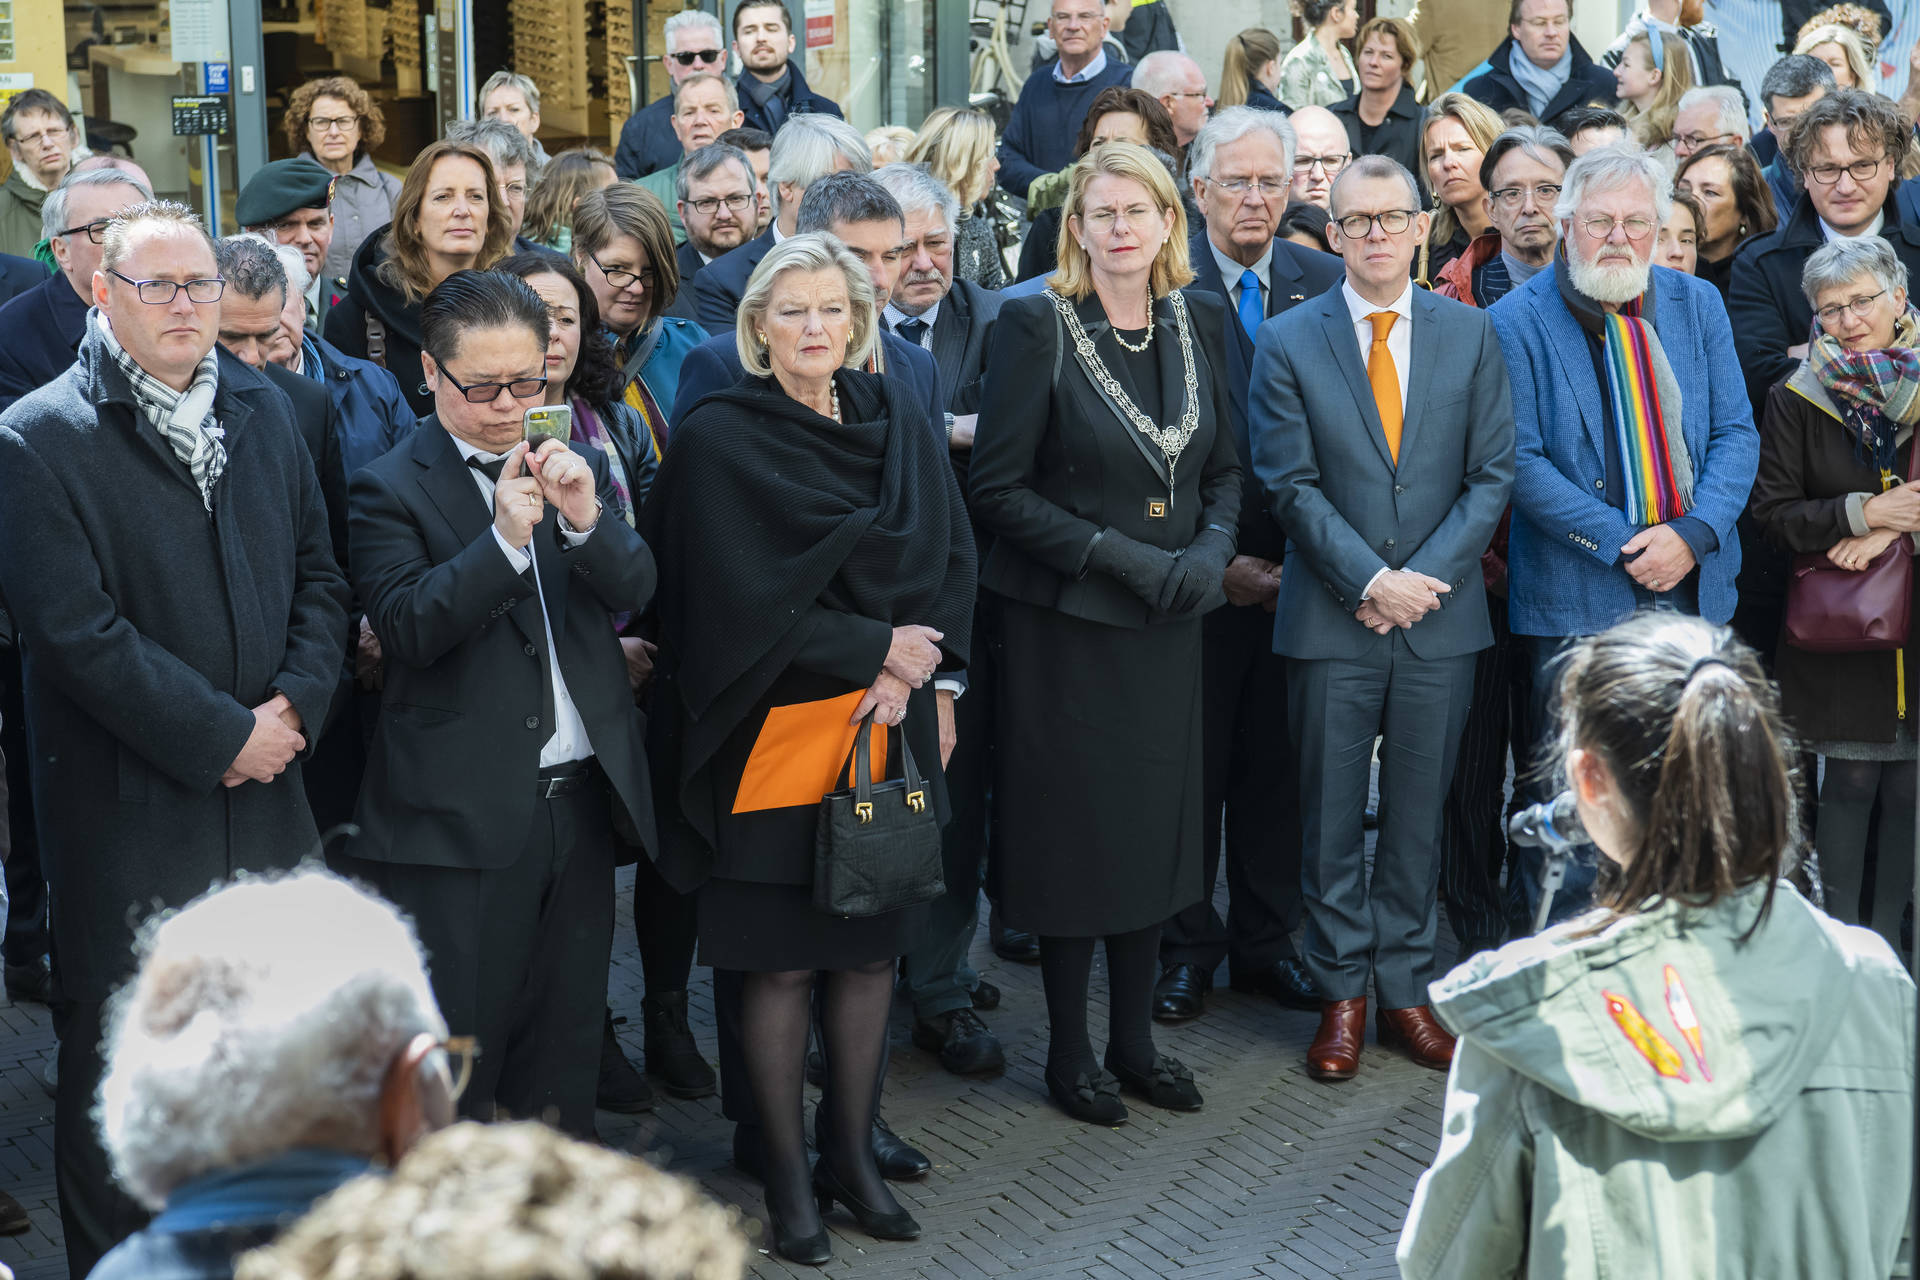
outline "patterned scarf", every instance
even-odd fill
[[[1819,383],[1841,410],[1843,421],[1854,436],[1857,448],[1884,472],[1892,469],[1899,427],[1920,423],[1920,353],[1913,348],[1920,342],[1920,313],[1911,306],[1896,320],[1892,345],[1886,348],[1850,352],[1816,325],[1809,352],[1809,364]]]
[[[1691,507],[1692,469],[1681,429],[1682,397],[1654,328],[1641,314],[1641,300],[1636,300],[1603,317],[1603,355],[1625,488],[1625,515],[1636,527],[1663,523],[1686,513]]]
[[[227,454],[223,443],[224,431],[214,420],[213,403],[218,387],[216,352],[211,350],[197,365],[190,386],[184,393],[175,391],[140,367],[116,340],[108,318],[96,309],[89,312],[89,321],[94,324],[117,368],[126,376],[142,416],[168,442],[177,457],[187,466],[208,510],[211,514],[213,489],[226,464]]]

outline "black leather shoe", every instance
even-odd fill
[[[981,978],[969,994],[972,1006],[975,1010],[984,1012],[996,1009],[1001,1003],[1002,994],[998,986]]]
[[[1313,1012],[1320,1011],[1322,996],[1315,982],[1297,958],[1287,957],[1259,970],[1233,972],[1229,983],[1237,991],[1266,995],[1288,1008]]]
[[[991,944],[993,951],[1002,959],[1022,963],[1038,963],[1040,958],[1040,947],[1038,937],[1025,931],[1001,928],[992,930]]]
[[[833,1259],[829,1235],[823,1222],[813,1234],[803,1235],[790,1230],[769,1201],[766,1205],[774,1250],[779,1256],[804,1265],[822,1265]]]
[[[1109,1126],[1126,1123],[1129,1112],[1119,1096],[1119,1082],[1112,1076],[1096,1067],[1090,1072],[1079,1073],[1070,1081],[1059,1079],[1050,1068],[1046,1073],[1046,1081],[1050,1095],[1068,1115],[1084,1122]]]
[[[927,1020],[916,1020],[912,1035],[914,1044],[921,1049],[937,1054],[943,1066],[952,1073],[964,1075],[994,1072],[1005,1068],[1004,1054],[1001,1044],[971,1008],[947,1011]]]
[[[1172,1023],[1188,1021],[1201,1015],[1205,1008],[1205,996],[1212,986],[1212,977],[1195,964],[1174,964],[1166,969],[1154,988],[1153,1015],[1157,1021]]]
[[[1133,1071],[1110,1056],[1104,1065],[1123,1087],[1162,1109],[1189,1112],[1202,1109],[1203,1100],[1188,1068],[1176,1059],[1163,1055],[1157,1055],[1151,1069],[1143,1073]]]
[[[701,1054],[690,1029],[687,1013],[687,991],[681,990],[650,994],[642,999],[645,1073],[654,1078],[670,1096],[681,1099],[696,1099],[712,1095],[717,1087],[715,1072]]]
[[[48,959],[42,958],[32,963],[21,965],[4,965],[4,985],[10,1001],[15,1004],[26,1002],[48,1004],[52,994],[52,980]]]
[[[889,1181],[906,1181],[924,1176],[931,1169],[931,1161],[921,1152],[907,1143],[891,1130],[881,1116],[875,1115],[872,1131],[873,1153],[882,1176]]]
[[[604,1025],[596,1099],[596,1106],[600,1109],[623,1114],[635,1114],[650,1111],[655,1105],[654,1092],[640,1073],[628,1062],[616,1038],[614,1021],[609,1010]]]
[[[0,1236],[9,1236],[22,1234],[30,1230],[32,1224],[26,1209],[10,1194],[0,1191]]]
[[[910,1213],[903,1209],[885,1211],[871,1207],[850,1193],[824,1157],[814,1166],[813,1185],[819,1210],[824,1218],[836,1201],[844,1205],[867,1234],[881,1240],[909,1241],[919,1238],[922,1229]]]

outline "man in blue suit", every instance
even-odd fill
[[[867,265],[873,282],[876,312],[884,310],[901,267],[901,247],[905,239],[904,218],[898,202],[884,188],[862,173],[833,173],[812,183],[796,209],[794,234],[824,231],[840,239]],[[677,422],[704,394],[736,384],[744,376],[731,315],[715,336],[689,351],[681,366],[679,385],[669,420]],[[880,343],[871,367],[905,382],[924,406],[935,429],[943,430],[946,406],[938,402],[934,363],[929,352],[881,328]],[[726,255],[712,263],[701,279],[732,255]]]
[[[1248,395],[1257,331],[1272,318],[1335,286],[1342,276],[1340,260],[1275,237],[1288,197],[1296,145],[1292,128],[1281,114],[1242,106],[1223,110],[1199,130],[1187,151],[1194,198],[1206,219],[1191,235],[1192,286],[1224,297],[1230,316],[1225,366],[1233,404],[1232,426],[1246,475],[1236,554],[1223,581],[1229,604],[1206,615],[1203,626],[1203,879],[1208,895],[1166,922],[1159,945],[1163,973],[1155,989],[1154,1016],[1173,1023],[1200,1015],[1220,961],[1227,960],[1233,986],[1269,996],[1287,1007],[1317,1011],[1321,995],[1295,952],[1291,936],[1301,921],[1299,797],[1287,719],[1286,660],[1273,652],[1273,610],[1279,591],[1286,538],[1273,519],[1250,461]],[[1224,829],[1230,902],[1224,922],[1211,905]]]
[[[1676,609],[1723,625],[1733,616],[1741,554],[1735,528],[1757,471],[1758,440],[1726,310],[1712,285],[1650,263],[1656,234],[1669,210],[1669,179],[1658,161],[1643,153],[1609,147],[1578,158],[1567,170],[1557,208],[1563,249],[1551,271],[1542,271],[1490,310],[1511,379],[1516,432],[1516,474],[1508,555],[1508,622],[1529,656],[1533,727],[1539,741],[1553,732],[1553,705],[1560,655],[1572,641],[1605,630],[1641,607]],[[1593,879],[1594,859],[1582,857],[1571,868],[1555,917],[1582,909]],[[1633,379],[1660,410],[1658,418],[1633,408],[1643,397],[1616,397],[1613,380],[1650,365],[1652,377]],[[1633,442],[1661,430],[1672,477]],[[1538,853],[1524,850],[1518,864],[1530,899],[1538,899]]]
[[[1341,171],[1332,189],[1333,239],[1347,268],[1344,283],[1260,326],[1249,399],[1253,465],[1290,548],[1276,603],[1272,647],[1288,660],[1287,697],[1301,796],[1305,962],[1325,1000],[1306,1068],[1318,1080],[1345,1080],[1357,1073],[1365,1031],[1369,981],[1377,994],[1379,1037],[1429,1068],[1447,1069],[1455,1044],[1428,1008],[1427,985],[1436,975],[1437,898],[1442,807],[1471,696],[1476,653],[1492,640],[1479,561],[1507,503],[1513,479],[1512,408],[1501,352],[1485,313],[1411,286],[1410,267],[1429,226],[1414,176],[1389,157],[1363,156]],[[1375,739],[1382,734],[1379,831],[1372,873],[1365,866],[1362,826]]]
[[[873,168],[871,154],[860,134],[839,118],[825,115],[803,114],[790,117],[771,147],[768,176],[774,219],[766,232],[713,259],[691,282],[693,317],[711,334],[731,334],[737,311],[751,273],[774,244],[792,234],[804,194],[817,179],[834,172],[870,173]]]

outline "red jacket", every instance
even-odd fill
[[[1476,307],[1483,306],[1474,296],[1472,290],[1473,272],[1500,252],[1501,240],[1498,231],[1490,230],[1471,241],[1467,249],[1441,269],[1439,282],[1434,286],[1434,293]]]

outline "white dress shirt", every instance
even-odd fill
[[[1885,220],[1884,210],[1876,213],[1872,223],[1855,236],[1849,237],[1830,225],[1823,219],[1818,219],[1825,244],[1843,238],[1857,238],[1879,235],[1883,229]]]
[[[1392,311],[1397,317],[1385,340],[1398,377],[1403,417],[1408,391],[1411,355],[1412,300],[1414,286],[1410,280],[1400,296],[1390,305],[1383,307],[1366,300],[1355,291],[1349,281],[1343,280],[1342,293],[1352,319],[1360,351],[1361,366],[1365,369],[1374,339],[1373,323],[1369,317],[1377,312]],[[1373,585],[1388,570],[1384,567],[1370,579],[1361,597],[1363,603],[1370,597]]]
[[[517,575],[533,569],[536,601],[541,608],[548,655],[549,673],[553,688],[554,718],[553,732],[543,745],[539,765],[545,768],[590,758],[594,753],[583,720],[569,692],[557,658],[557,649],[540,586],[537,560],[529,549],[514,548],[500,532],[497,525],[490,524],[490,533]],[[463,460],[497,461],[506,455],[488,453],[449,433]],[[495,483],[487,474],[470,466],[469,470],[491,515],[494,505]],[[591,533],[574,532],[563,527],[561,536],[573,547],[583,543]],[[541,526],[535,525],[534,537],[541,536]]]

